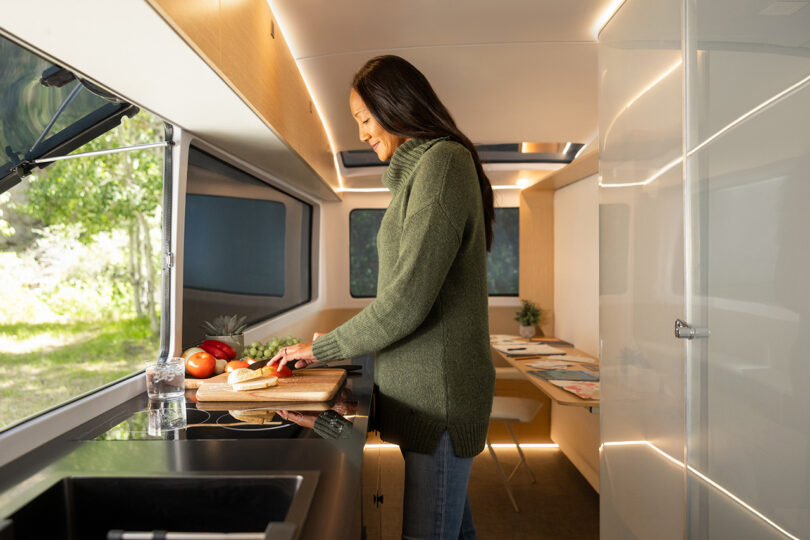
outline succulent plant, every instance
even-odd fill
[[[229,336],[242,334],[246,326],[246,316],[239,317],[236,315],[223,315],[214,318],[212,321],[204,321],[201,326],[207,335],[212,336]]]
[[[534,326],[540,321],[541,315],[541,311],[533,302],[525,300],[521,300],[522,304],[522,309],[516,313],[515,320],[520,322],[521,325],[526,326]]]

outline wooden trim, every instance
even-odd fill
[[[541,191],[552,191],[563,187],[598,173],[599,169],[599,157],[596,149],[570,163],[565,167],[554,172],[528,188],[524,189],[522,193]]]
[[[522,190],[520,197],[519,240],[519,298],[534,302],[542,311],[540,326],[546,335],[554,335],[554,320],[553,316],[554,298],[554,243],[553,191],[545,190]]]
[[[146,0],[156,11],[201,58],[205,61],[290,149],[297,154],[334,190],[339,187],[333,156],[324,125],[313,105],[310,94],[266,0]],[[270,32],[271,24],[275,25],[274,36]]]

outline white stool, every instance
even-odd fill
[[[520,511],[508,482],[516,475],[521,465],[524,465],[530,476],[532,483],[536,483],[536,479],[529,467],[511,426],[511,422],[528,422],[532,421],[543,404],[536,400],[525,398],[494,396],[493,404],[490,419],[504,422],[517,448],[520,458],[519,462],[509,476],[505,475],[488,437],[486,441],[489,452],[495,463],[497,471],[503,482],[508,495],[516,512]]]

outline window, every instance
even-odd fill
[[[494,236],[491,250],[487,255],[488,278],[488,288],[490,296],[518,296],[519,272],[519,208],[495,208],[495,215],[496,220],[493,229]]]
[[[200,324],[217,316],[235,314],[246,316],[249,324],[260,322],[311,300],[311,248],[312,206],[273,187],[253,176],[192,146],[189,156],[185,217],[183,281],[183,344],[187,346],[201,341],[204,335]]]
[[[355,209],[350,214],[349,224],[350,228],[350,292],[352,297],[376,297],[378,265],[376,238],[385,209]],[[489,296],[518,296],[519,260],[519,208],[495,208],[496,221],[493,228],[494,237],[492,248],[487,257]]]
[[[69,71],[42,58],[0,36],[0,148],[4,149],[0,161],[0,193],[19,182],[35,165],[33,161],[43,156],[63,155],[104,133],[119,123],[123,115],[131,116],[138,112],[138,108],[120,100],[88,81],[79,79]]]
[[[83,153],[164,140],[164,124],[157,119],[8,40],[0,37],[0,198],[0,327],[0,431],[139,371],[146,360],[154,360],[159,351],[159,321],[160,255],[164,150],[151,149],[36,164],[37,158],[61,156],[75,149]]]
[[[385,209],[355,209],[350,212],[350,292],[352,297],[364,298],[376,296],[378,273],[377,235]]]

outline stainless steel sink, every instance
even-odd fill
[[[144,532],[156,531],[206,533],[256,533],[256,538],[296,539],[300,533],[320,474],[316,471],[245,474],[206,474],[165,476],[67,477],[58,482],[9,517],[14,539],[44,538],[69,540],[91,538],[122,538],[109,531]]]

